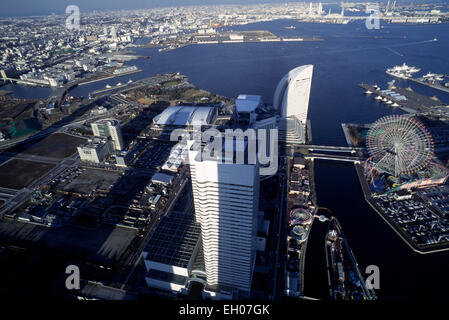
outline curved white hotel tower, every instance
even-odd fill
[[[189,144],[189,161],[194,201],[195,215],[201,226],[201,236],[204,256],[207,285],[217,291],[238,289],[244,292],[249,292],[251,288],[252,278],[255,261],[257,228],[257,217],[259,198],[259,166],[255,164],[247,164],[227,163],[217,160],[200,160],[200,151],[191,151],[193,140]]]
[[[304,124],[306,123],[308,110],[313,70],[313,65],[305,65],[296,68],[287,73],[279,83],[275,92],[273,105],[275,109],[280,110],[282,117],[286,118],[291,116],[295,116]]]
[[[313,65],[303,65],[292,70],[283,77],[279,83],[274,94],[273,107],[280,111],[283,122],[280,126],[280,130],[285,129],[285,138],[287,142],[296,143],[305,143],[305,127],[306,127],[313,70]]]

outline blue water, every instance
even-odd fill
[[[427,25],[417,26],[385,25],[381,30],[367,30],[362,22],[345,25],[307,24],[290,21],[275,21],[231,28],[235,30],[268,30],[280,36],[319,36],[325,38],[324,42],[255,43],[191,46],[160,54],[156,49],[136,49],[137,54],[150,56],[150,59],[141,59],[131,62],[141,68],[142,72],[78,87],[71,92],[76,96],[87,96],[88,92],[131,79],[136,80],[168,72],[179,72],[188,76],[192,83],[207,90],[234,98],[240,93],[259,94],[270,104],[277,82],[291,69],[302,64],[314,64],[314,70],[309,115],[312,125],[313,144],[346,145],[341,128],[341,122],[370,123],[382,116],[399,112],[364,95],[359,83],[376,83],[384,87],[391,78],[385,74],[385,68],[404,63],[422,68],[423,72],[435,72],[449,75],[449,25]],[[421,298],[444,298],[449,296],[446,289],[449,285],[449,253],[426,255],[414,254],[365,202],[353,166],[322,162],[316,162],[317,191],[319,204],[330,208],[339,219],[362,269],[371,264],[379,265],[381,274],[381,288],[378,293],[380,297],[388,299]],[[397,86],[412,87],[415,91],[428,95],[435,95],[441,100],[449,103],[449,94],[405,81],[397,81]],[[50,89],[5,86],[6,89],[13,88],[15,96],[36,97],[47,96]],[[306,293],[319,295],[319,286],[314,287],[310,278],[306,284]],[[284,26],[296,25],[296,30],[285,30]],[[307,251],[310,256],[323,253]],[[439,38],[433,43],[432,38]]]

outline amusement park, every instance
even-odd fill
[[[415,116],[405,115],[391,115],[379,119],[374,123],[364,128],[364,132],[360,132],[360,136],[364,136],[364,140],[367,156],[363,166],[365,175],[373,196],[403,190],[420,189],[444,184],[449,176],[449,171],[435,154],[435,147],[431,131]]]
[[[449,176],[449,171],[446,166],[448,159],[444,149],[438,143],[441,132],[437,126],[431,126],[425,125],[432,122],[425,117],[409,114],[405,115],[391,115],[383,117],[372,124],[358,126],[349,130],[352,142],[356,142],[358,148],[363,146],[360,164],[356,164],[356,170],[367,202],[404,241],[414,251],[422,254],[440,251],[449,250],[449,224],[446,219],[448,215],[445,210],[448,199],[447,187],[446,183]]]

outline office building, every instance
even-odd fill
[[[257,116],[256,111],[257,108],[262,107],[263,104],[262,97],[257,95],[252,95],[242,94],[237,97],[236,102],[236,110],[239,118],[239,122],[244,121],[252,125],[256,120]]]
[[[233,163],[226,162],[215,154],[211,158],[201,159],[202,152],[207,146],[200,148],[195,145],[193,141],[189,141],[189,161],[191,174],[196,220],[201,226],[201,236],[204,255],[205,269],[207,284],[205,291],[225,292],[236,292],[241,296],[250,292],[256,252],[257,217],[259,198],[259,169],[258,164],[237,164],[235,158]],[[234,142],[234,156],[238,152],[246,152],[246,145]],[[231,147],[225,143],[226,148]]]
[[[120,151],[124,149],[124,144],[120,127],[119,121],[112,119],[104,119],[95,122],[91,124],[94,136],[102,139],[109,140],[112,146],[112,149],[115,150]]]
[[[103,162],[106,156],[110,154],[110,144],[105,140],[95,139],[82,145],[77,147],[78,152],[81,160],[85,162],[98,163],[96,164]]]

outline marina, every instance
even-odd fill
[[[386,70],[386,74],[401,79],[405,80],[409,80],[434,89],[449,93],[449,80],[449,76],[441,74],[437,74],[429,72],[427,74],[417,78],[413,78],[413,74],[420,72],[422,70],[420,68],[408,66],[404,62],[403,65],[393,67]],[[448,78],[448,82],[445,82],[444,78]]]
[[[438,100],[432,99],[408,89],[392,86],[388,89],[382,89],[377,85],[360,84],[359,86],[365,90],[365,94],[369,96],[374,95],[374,100],[384,103],[392,107],[396,107],[408,113],[427,112],[432,111],[432,109],[446,105]]]

